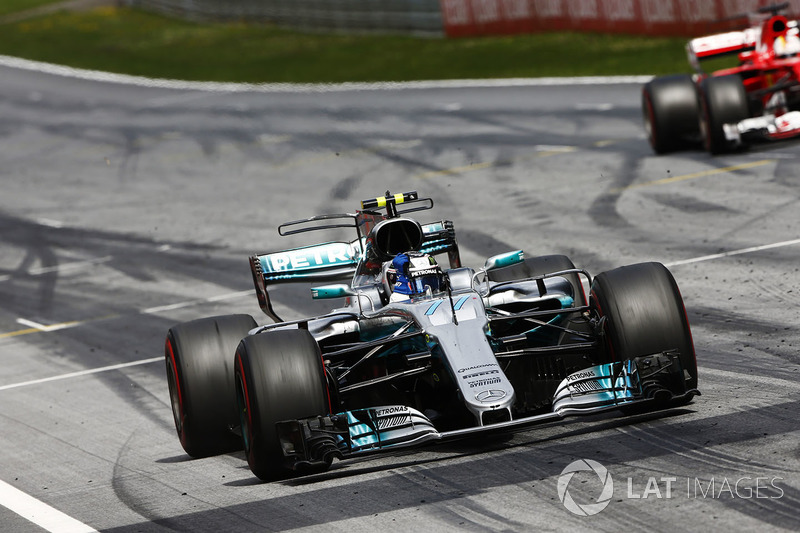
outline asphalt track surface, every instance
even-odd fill
[[[638,83],[544,86],[350,89],[303,93],[152,88],[0,68],[0,240],[0,523],[3,531],[234,531],[312,529],[349,532],[383,530],[797,530],[800,526],[800,355],[800,201],[800,143],[772,144],[717,158],[696,150],[658,158],[651,153],[641,126]],[[634,262],[659,261],[669,266],[682,289],[696,344],[702,396],[685,408],[631,417],[609,414],[534,427],[505,437],[481,438],[337,464],[326,474],[264,484],[252,476],[241,453],[194,461],[182,452],[173,424],[162,357],[165,332],[177,321],[243,311],[266,323],[252,294],[247,255],[308,243],[275,234],[278,223],[320,213],[353,211],[361,200],[387,191],[415,190],[437,201],[431,219],[454,219],[465,263],[477,267],[490,254],[521,248],[529,255],[563,253],[592,273]],[[604,465],[614,484],[608,507],[592,517],[575,516],[561,502],[556,486],[564,467],[583,458]],[[280,311],[291,318],[321,311],[304,286],[276,290]],[[573,502],[594,503],[602,496],[599,476],[579,471],[567,486]]]

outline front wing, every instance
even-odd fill
[[[327,416],[281,422],[276,425],[287,466],[297,469],[330,462],[335,458],[340,459],[417,445],[428,442],[459,438],[483,432],[506,430],[562,419],[567,416],[592,414],[628,406],[653,404],[654,409],[701,394],[698,390],[685,388],[685,375],[677,352],[663,352],[626,361],[593,366],[567,376],[557,388],[553,398],[552,411],[536,415],[493,424],[440,432],[426,416],[414,408],[398,405],[374,407],[349,411]]]
[[[762,140],[777,140],[800,136],[800,111],[790,111],[779,116],[767,115],[749,118],[737,123],[723,125],[723,130],[727,140],[739,144],[747,140],[757,141]]]

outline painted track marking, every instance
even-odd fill
[[[98,533],[95,529],[65,514],[5,482],[0,479],[0,504],[34,524],[52,533]]]
[[[761,375],[755,375],[747,374],[725,370],[715,369],[699,366],[698,368],[700,376],[711,375],[719,378],[735,380],[739,382],[745,381],[767,388],[779,386],[796,391],[800,391],[800,384],[792,381],[780,378],[774,378]]]
[[[518,157],[503,160],[499,160],[488,161],[433,171],[423,172],[412,177],[415,179],[427,179],[435,177],[458,174],[491,168],[497,166],[504,166],[520,160],[545,157],[577,151],[577,148],[573,146],[551,146],[543,145],[537,147],[534,153],[525,154]]]
[[[73,321],[47,325],[42,324],[23,318],[19,318],[15,321],[22,325],[29,326],[26,329],[3,333],[0,333],[0,339],[35,333],[56,331],[102,320],[106,320],[120,317],[122,315],[116,314],[87,319],[80,321]],[[171,304],[143,309],[136,312],[136,314],[157,314],[161,312],[175,310],[210,303],[239,298],[253,294],[253,289],[248,290],[226,293],[201,299],[187,301]]]
[[[42,324],[29,320],[22,318],[18,318],[16,321],[20,324],[39,331],[46,332],[54,331],[67,328],[74,327],[83,323],[84,322],[78,321],[66,322],[57,324],[47,325]]]
[[[86,267],[89,267],[105,263],[113,260],[113,256],[105,256],[86,260],[67,263],[62,263],[51,266],[43,267],[38,267],[32,268],[22,274],[24,276],[39,276],[54,272],[60,274],[82,270]],[[11,280],[15,276],[8,274],[0,276],[0,282]]]
[[[27,386],[89,375],[111,371],[119,370],[120,369],[163,361],[163,357],[156,357],[147,359],[90,369],[33,380],[12,384],[0,386],[0,391]]]
[[[713,169],[689,174],[634,184],[624,187],[617,188],[609,190],[612,193],[620,193],[629,190],[644,187],[661,185],[699,178],[717,174],[736,171],[764,165],[777,162],[773,159],[767,159],[720,168]]]
[[[156,314],[160,312],[174,310],[189,307],[206,303],[210,303],[243,297],[245,296],[254,294],[253,288],[247,290],[213,296],[201,299],[187,301],[144,309],[139,312],[141,314]]]
[[[35,276],[53,272],[63,273],[65,272],[81,270],[85,267],[92,266],[108,262],[112,260],[113,256],[105,256],[102,257],[81,261],[60,264],[48,267],[39,267],[30,269],[27,274]]]
[[[674,261],[669,263],[665,263],[665,266],[670,267],[701,262],[760,251],[777,248],[800,244],[800,239],[796,239],[764,245],[751,247],[698,257],[684,260]]]

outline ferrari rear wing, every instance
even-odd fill
[[[686,49],[689,61],[695,70],[701,71],[700,61],[713,58],[755,50],[761,33],[759,28],[750,28],[740,31],[735,31],[696,38],[691,40],[687,44]]]

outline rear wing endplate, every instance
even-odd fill
[[[332,242],[266,254],[254,255],[250,257],[250,262],[257,299],[262,310],[276,322],[282,322],[272,308],[267,289],[268,285],[273,283],[345,281],[352,277],[362,254],[360,243],[355,241],[350,243],[342,242]]]
[[[700,61],[708,59],[750,51],[756,48],[760,35],[760,29],[750,28],[746,30],[723,33],[692,39],[685,45],[689,61],[695,70],[700,71]]]
[[[461,268],[462,265],[458,245],[455,236],[455,232],[453,222],[445,221],[430,223],[422,226],[423,232],[423,241],[420,252],[432,255],[447,253],[450,266],[450,268]]]

